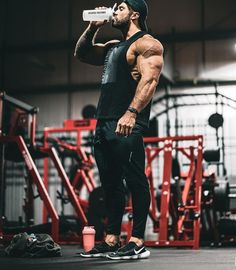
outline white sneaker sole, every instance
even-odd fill
[[[80,256],[86,258],[93,258],[106,257],[107,253],[103,253],[91,254],[86,254],[80,253]]]
[[[108,255],[110,254],[106,255],[106,258],[108,258],[112,260],[125,260],[140,259],[145,259],[149,257],[150,255],[150,251],[146,250],[145,252],[138,254],[130,256],[121,256],[123,257],[119,256],[115,257]]]

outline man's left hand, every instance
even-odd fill
[[[129,136],[131,133],[133,128],[134,128],[136,120],[136,114],[129,111],[127,111],[119,120],[116,128],[115,133],[120,136]]]

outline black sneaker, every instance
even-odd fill
[[[87,252],[84,252],[80,253],[80,256],[87,258],[95,257],[105,257],[108,253],[117,251],[120,247],[120,245],[118,242],[116,245],[112,246],[108,245],[105,241],[101,243],[96,245],[95,246],[94,248]]]
[[[150,251],[148,251],[144,245],[140,246],[140,247],[136,245],[137,244],[133,242],[129,242],[128,244],[114,252],[107,254],[106,257],[113,260],[120,260],[137,259],[141,259],[148,258],[150,255]]]

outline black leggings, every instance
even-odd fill
[[[98,168],[103,189],[105,193],[106,207],[108,219],[107,233],[110,234],[119,235],[121,230],[122,216],[123,218],[125,203],[125,189],[123,180],[125,179],[127,186],[131,193],[132,198],[133,216],[133,225],[132,236],[139,238],[144,238],[145,227],[150,203],[150,195],[148,182],[145,173],[145,154],[142,135],[144,128],[136,123],[131,135],[127,137],[117,136],[115,132],[117,121],[103,121],[99,120],[96,128],[94,149],[95,157]]]

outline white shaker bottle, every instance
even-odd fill
[[[84,10],[83,13],[83,21],[105,21],[103,20],[111,21],[114,11],[117,5],[116,3],[113,7],[113,8],[100,9],[88,10]]]

